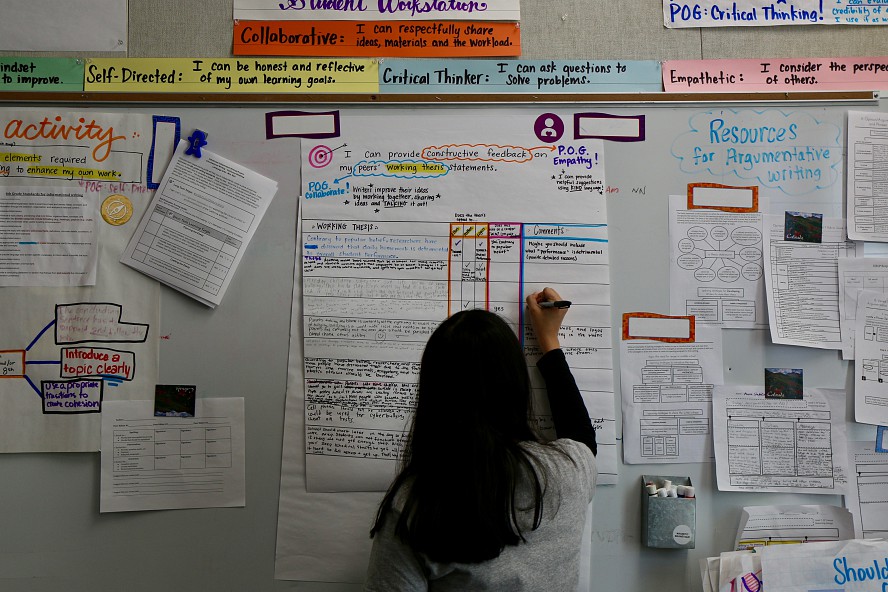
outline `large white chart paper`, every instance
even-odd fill
[[[604,156],[599,139],[541,144],[555,120],[572,122],[572,116],[517,109],[506,117],[490,118],[480,110],[438,115],[432,121],[422,112],[402,116],[397,125],[368,112],[343,117],[341,137],[334,142],[305,142],[303,153],[302,247],[306,469],[309,491],[382,490],[388,486],[403,448],[414,404],[420,356],[429,335],[444,318],[463,309],[480,308],[499,313],[512,324],[523,342],[538,399],[540,428],[551,424],[542,394],[544,385],[534,365],[540,354],[531,331],[524,326],[524,295],[549,285],[573,302],[561,333],[561,343],[589,409],[602,413],[592,418],[599,437],[599,483],[615,483],[616,473],[607,233],[604,190]],[[472,388],[459,382],[459,367],[454,367],[454,388]]]
[[[715,384],[723,384],[722,342],[720,328],[697,327],[695,343],[674,343],[646,340],[621,340],[620,360],[623,422],[624,460],[627,464],[705,462],[713,460],[712,437],[712,391]]]
[[[858,296],[863,289],[883,293],[888,292],[888,258],[878,257],[841,258],[838,263],[839,277],[839,300],[841,320],[842,349],[843,359],[855,359],[855,328]]]
[[[205,398],[196,400],[195,417],[153,417],[154,402],[150,400],[108,402],[102,414],[101,481],[100,512],[107,512],[214,507],[236,507],[245,505],[245,471],[244,398]]]
[[[888,474],[888,454],[876,451],[876,446],[871,442],[852,441],[848,443],[852,478],[844,498],[845,506],[854,517],[854,529],[856,538],[888,538],[888,489],[885,485]]]
[[[888,241],[888,181],[888,114],[871,112],[848,111],[847,160],[847,215],[848,237],[855,240],[872,241]]]
[[[160,287],[157,282],[119,263],[120,256],[153,192],[145,186],[147,164],[154,158],[152,116],[122,112],[72,111],[63,107],[0,109],[0,127],[7,136],[0,164],[0,195],[25,200],[12,216],[0,218],[4,231],[20,232],[26,223],[16,217],[28,211],[35,231],[41,224],[53,243],[86,243],[75,245],[22,245],[24,257],[33,260],[34,249],[42,249],[48,260],[68,260],[55,270],[73,269],[72,260],[88,260],[90,251],[97,251],[94,273],[83,269],[93,279],[61,282],[42,288],[6,284],[0,292],[0,352],[0,400],[4,401],[0,422],[0,452],[66,452],[99,450],[102,404],[107,401],[141,399],[157,384]],[[36,242],[45,240],[36,233],[16,240]],[[11,261],[5,254],[0,254],[0,268]],[[73,195],[57,201],[51,196]],[[2,208],[8,212],[12,202],[6,202]],[[100,207],[109,220],[97,214]],[[90,134],[75,132],[89,128]]]
[[[728,328],[762,328],[767,325],[767,312],[764,295],[762,214],[758,212],[735,212],[710,209],[687,209],[687,196],[672,195],[669,200],[670,270],[670,308],[673,315],[694,315],[697,325],[713,325]]]
[[[855,537],[852,514],[846,509],[828,505],[780,505],[778,506],[750,506],[743,509],[734,548],[738,550],[755,549],[771,545],[833,541],[851,539]]]
[[[854,395],[855,421],[869,424],[888,425],[888,294],[863,289],[858,295],[855,325],[855,388]]]
[[[853,539],[845,541],[814,543],[803,545],[782,545],[767,547],[761,551],[764,585],[763,590],[775,590],[781,592],[882,592],[888,576],[888,541]]]
[[[718,489],[722,491],[765,491],[791,493],[842,494],[847,486],[848,464],[846,440],[844,392],[830,389],[804,389],[803,399],[768,399],[760,387],[721,386],[715,388],[713,399],[714,436]]]
[[[822,242],[800,242],[784,240],[784,216],[765,216],[765,222],[771,242],[765,250],[765,276],[771,338],[774,343],[828,349],[842,349],[839,306],[838,259],[845,257],[855,257],[863,251],[859,243],[844,240],[845,232],[844,223],[841,219],[823,218]]]
[[[200,157],[185,154],[189,144],[181,139],[155,196],[121,258],[121,262],[161,281],[211,307],[220,304],[245,250],[277,190],[276,182],[204,149]]]

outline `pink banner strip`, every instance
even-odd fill
[[[746,92],[769,91],[801,91],[888,90],[888,57],[764,59],[712,60],[674,60],[664,62],[662,67],[664,90],[668,92]]]

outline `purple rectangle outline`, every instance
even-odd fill
[[[574,139],[600,139],[619,142],[630,142],[645,141],[645,114],[626,116],[592,112],[594,113],[574,113]],[[594,135],[586,136],[580,135],[580,118],[599,119],[634,119],[638,121],[639,125],[639,134],[637,137],[625,136],[610,136]]]
[[[313,139],[319,139],[336,137],[340,137],[340,113],[337,109],[333,111],[319,112],[297,111],[282,111],[266,112],[265,116],[266,126],[266,139],[271,139],[285,137],[295,137]],[[289,117],[296,116],[315,116],[317,115],[331,115],[334,117],[335,127],[334,131],[329,133],[284,134],[274,134],[272,130],[273,128],[273,119],[278,116],[285,116]]]

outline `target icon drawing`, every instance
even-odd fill
[[[319,145],[312,148],[309,152],[308,161],[311,166],[315,168],[323,168],[332,162],[333,151],[327,145]]]

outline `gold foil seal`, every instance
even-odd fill
[[[125,224],[131,217],[133,213],[133,205],[129,198],[120,194],[113,194],[106,198],[102,204],[101,209],[102,218],[109,224],[117,226]]]

